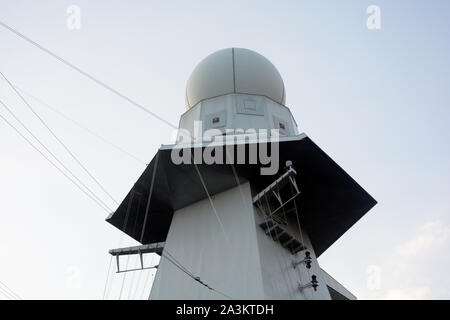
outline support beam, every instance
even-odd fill
[[[164,248],[165,242],[157,242],[159,243],[155,243],[137,246],[129,247],[114,249],[109,250],[109,253],[114,256],[129,255],[135,254],[156,253],[160,255],[161,255]]]
[[[267,194],[269,197],[269,195],[273,195],[279,200],[275,193],[271,193],[270,191],[274,191],[278,192],[282,187],[291,182],[292,184],[292,179],[289,179],[293,176],[297,175],[297,173],[291,166],[286,172],[277,179],[271,184],[259,193],[253,198],[253,203],[255,204],[262,198]]]
[[[164,249],[165,242],[160,242],[154,243],[144,245],[129,247],[114,249],[108,250],[111,255],[116,257],[117,269],[117,273],[142,270],[149,269],[157,268],[157,266],[145,267],[144,268],[143,254],[150,253],[156,253],[159,255],[161,255]],[[139,253],[141,268],[122,270],[120,268],[119,257],[123,255],[134,255]]]

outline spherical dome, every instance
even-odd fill
[[[259,95],[269,98],[283,105],[285,104],[285,90],[283,81],[280,74],[273,64],[263,56],[251,50],[240,48],[227,48],[211,54],[201,61],[193,71],[188,80],[186,88],[186,105],[188,109],[194,106],[199,102],[203,100],[231,93],[237,93]]]

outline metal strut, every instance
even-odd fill
[[[271,184],[263,190],[256,195],[253,199],[254,204],[265,196],[275,196],[282,204],[281,198],[279,192],[279,190],[287,184],[289,183],[293,183],[298,194],[299,193],[300,193],[298,189],[296,184],[295,179],[293,179],[297,173],[292,167],[288,167],[290,168],[282,175]]]
[[[164,248],[165,242],[158,242],[160,243],[155,243],[138,246],[128,247],[108,250],[111,255],[116,257],[117,271],[115,272],[119,273],[131,271],[135,271],[149,269],[157,268],[157,266],[144,267],[143,254],[152,253],[156,253],[160,255],[162,254]],[[137,253],[140,257],[140,268],[123,270],[120,270],[120,264],[119,257],[125,255],[136,255]]]

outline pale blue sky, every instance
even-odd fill
[[[450,282],[448,276],[450,244],[449,166],[450,110],[450,3],[446,1],[302,1],[194,1],[20,1],[0,0],[0,20],[8,24],[146,106],[167,120],[176,123],[183,112],[185,83],[194,66],[208,54],[225,47],[245,47],[261,53],[275,64],[285,81],[287,102],[302,131],[307,134],[373,196],[380,202],[319,259],[321,266],[360,298],[450,298]],[[107,215],[68,182],[10,129],[0,122],[0,250],[1,254],[0,279],[24,298],[102,298],[109,258],[107,250],[118,245],[120,233],[103,221]],[[84,78],[4,29],[0,27],[0,69],[11,81],[144,160],[149,162],[160,145],[169,143],[172,129]],[[144,169],[143,165],[79,129],[30,98],[31,103],[117,199],[121,200]],[[8,103],[27,124],[88,182],[86,177],[49,136],[5,83],[0,80],[0,99]],[[67,7],[73,3],[81,8],[81,29],[71,31],[66,27]],[[366,8],[371,4],[381,7],[381,30],[368,30]],[[149,288],[132,286],[130,273],[122,297],[145,297]],[[381,273],[379,288],[368,287],[373,275],[366,270],[375,265]],[[109,297],[118,298],[122,276],[114,275]],[[122,245],[134,243],[124,237]],[[80,286],[74,281],[79,270]]]

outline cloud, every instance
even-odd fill
[[[413,256],[423,252],[424,250],[428,250],[434,248],[440,247],[446,243],[450,236],[450,227],[445,225],[439,220],[435,220],[426,223],[420,227],[419,234],[411,239],[400,245],[396,246],[395,252],[400,255],[404,255]]]
[[[402,289],[389,289],[382,297],[381,295],[381,299],[388,300],[412,300],[429,299],[430,297],[430,293],[431,291],[429,287],[425,286],[423,287],[410,287]]]
[[[369,285],[361,298],[376,299],[412,300],[423,299],[448,299],[450,291],[447,289],[450,285],[450,280],[447,276],[447,270],[450,257],[447,253],[450,249],[450,225],[444,223],[440,220],[429,220],[416,229],[416,233],[412,237],[393,247],[392,251],[386,255],[382,261],[379,261],[378,268],[378,276],[380,279],[380,284],[379,288],[371,288]],[[369,273],[368,276],[373,277],[374,273]]]

